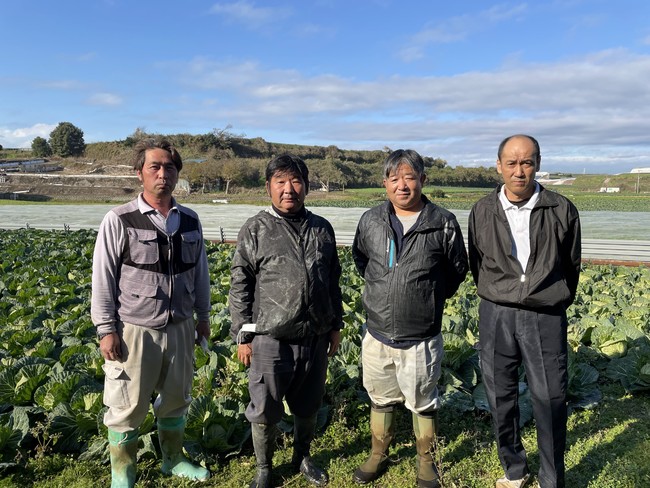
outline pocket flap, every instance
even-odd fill
[[[106,376],[111,379],[119,379],[124,373],[124,368],[113,364],[103,363],[102,368]]]
[[[120,288],[123,293],[127,293],[133,296],[138,297],[143,296],[152,298],[157,296],[158,286],[154,284],[149,284],[140,282],[136,282],[123,278],[120,282]]]
[[[130,239],[136,240],[142,243],[149,243],[157,240],[157,232],[154,230],[133,228],[129,227],[127,230]]]
[[[198,241],[201,239],[201,235],[199,231],[198,230],[194,230],[192,231],[186,232],[181,234],[182,241],[188,243],[193,243]]]

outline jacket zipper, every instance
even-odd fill
[[[304,233],[307,228],[307,219],[306,219],[301,226],[297,236],[299,246],[301,254],[301,261],[303,265],[304,277],[303,284],[304,282],[304,287],[303,291],[305,308],[307,312],[307,322],[309,322],[309,311],[310,305],[309,298],[309,272],[305,257],[306,254],[305,249],[305,244]],[[295,235],[294,228],[287,222],[283,220],[283,225],[289,226],[289,231]]]
[[[390,297],[391,301],[393,297],[393,285],[399,264],[395,256],[395,240],[393,234],[394,232],[389,222],[388,228],[387,245],[386,251],[388,255],[389,281],[390,279],[389,288]],[[391,335],[390,339],[393,343],[395,340],[395,306],[391,305]]]
[[[169,305],[168,322],[173,319],[173,300],[174,286],[173,263],[173,257],[174,253],[173,244],[173,238],[168,233],[167,237],[169,245],[168,248],[168,262],[169,284]]]
[[[389,234],[387,252],[390,248],[389,264],[389,268],[394,268],[394,272],[390,273],[390,281],[389,290],[392,290],[395,274],[399,273],[399,262],[395,257],[395,243],[394,238]],[[391,306],[392,314],[391,320],[392,320],[391,332],[392,331],[391,341],[395,342],[395,338],[396,334],[394,333],[395,327],[395,306]],[[406,243],[410,236],[416,232],[416,230],[406,232],[402,241],[402,254],[406,248]],[[389,224],[389,232],[392,233],[395,232]]]

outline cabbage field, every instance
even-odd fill
[[[0,232],[0,470],[19,466],[43,451],[67,453],[84,460],[107,460],[107,454],[102,412],[103,361],[89,313],[92,253],[96,231],[53,231],[23,229]],[[646,267],[620,267],[585,264],[583,269],[577,299],[569,311],[570,374],[569,389],[571,409],[584,409],[596,406],[602,399],[601,388],[608,384],[620,384],[633,395],[650,389],[650,269]],[[230,244],[208,244],[212,303],[210,347],[207,352],[197,347],[192,403],[189,411],[185,446],[191,458],[213,468],[240,454],[251,435],[243,413],[248,400],[246,369],[236,360],[235,347],[228,335],[230,322],[227,305],[230,260],[234,249]],[[458,292],[446,305],[444,322],[445,354],[442,386],[444,408],[469,416],[487,409],[476,353],[478,300],[469,276]],[[336,419],[353,426],[368,419],[363,408],[367,403],[360,379],[360,335],[364,317],[360,297],[363,282],[354,267],[349,248],[339,248],[344,274],[342,285],[346,323],[340,350],[329,365],[327,393],[321,416],[321,426]],[[152,412],[141,429],[141,456],[159,456]],[[532,413],[523,374],[521,380],[522,422],[531,421]],[[291,416],[285,417],[280,428],[291,431]]]

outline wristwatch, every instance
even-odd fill
[[[103,338],[115,332],[105,332],[107,333],[102,333],[97,335],[99,341],[100,339],[100,342]]]

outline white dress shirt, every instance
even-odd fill
[[[530,244],[529,225],[531,212],[537,201],[540,189],[539,184],[535,182],[535,191],[527,203],[520,207],[508,200],[505,194],[504,186],[502,186],[499,197],[503,208],[507,217],[510,229],[512,242],[512,254],[519,262],[523,270],[522,281],[525,280],[525,274],[527,265],[530,255]]]

